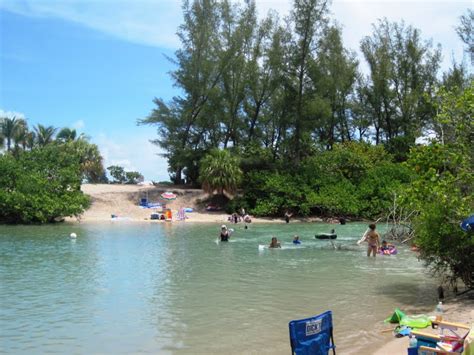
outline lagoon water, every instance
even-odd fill
[[[423,266],[414,253],[401,246],[397,256],[379,256],[374,259],[365,257],[366,248],[355,244],[366,229],[366,224],[352,223],[342,226],[303,223],[252,225],[246,231],[238,224],[230,243],[216,243],[220,225],[214,224],[166,223],[116,223],[40,226],[0,226],[0,352],[20,354],[43,353],[96,353],[225,354],[252,353],[289,354],[288,321],[303,318],[329,310],[333,311],[336,344],[340,354],[366,354],[384,343],[379,331],[387,326],[382,322],[397,306],[405,310],[416,308],[430,312],[435,304],[435,281],[428,277]],[[343,250],[334,250],[329,242],[316,240],[313,234],[328,231],[335,227],[338,235],[337,244],[343,244]],[[283,242],[281,250],[259,250],[258,245],[268,243],[274,234]],[[300,234],[302,246],[292,246],[291,235]],[[76,241],[69,238],[70,232],[78,233]]]

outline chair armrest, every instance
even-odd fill
[[[470,326],[466,324],[450,322],[442,321],[432,321],[432,324],[436,324],[440,327],[444,327],[443,328],[456,330],[457,329],[462,329],[469,330],[470,328]]]
[[[410,333],[416,337],[422,337],[435,340],[436,342],[441,341],[441,336],[437,334],[427,333],[419,331],[413,331]]]
[[[460,354],[456,352],[451,352],[434,348],[424,346],[420,346],[419,349],[419,351],[430,351],[430,353],[439,354]]]

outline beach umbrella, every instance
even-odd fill
[[[471,215],[471,216],[462,221],[460,225],[461,229],[467,232],[470,231],[474,231],[474,215]]]
[[[168,191],[163,193],[162,192],[161,196],[163,199],[168,200],[172,200],[176,199],[177,195],[172,192]]]

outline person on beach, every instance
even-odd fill
[[[285,222],[288,223],[290,222],[290,217],[291,219],[292,215],[289,211],[286,211],[284,215]]]
[[[228,229],[227,229],[226,225],[222,225],[220,235],[220,240],[221,242],[225,242],[229,241],[230,234]]]
[[[368,244],[367,256],[369,257],[372,252],[374,258],[375,256],[376,258],[376,254],[380,246],[380,238],[379,233],[375,231],[376,227],[376,225],[374,224],[370,224],[369,226],[369,230],[366,234],[366,240]]]
[[[269,248],[281,248],[281,244],[280,243],[277,239],[276,237],[272,237],[271,242],[269,246]]]
[[[240,218],[238,214],[236,213],[238,212],[234,212],[232,216],[233,220],[234,223],[237,224],[239,222]]]
[[[302,244],[301,243],[300,239],[299,241],[299,236],[297,235],[295,235],[293,239],[293,244],[298,245]]]

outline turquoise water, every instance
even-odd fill
[[[354,223],[336,227],[337,243],[343,245],[343,250],[334,250],[328,241],[315,240],[314,233],[329,231],[334,226],[322,224],[285,224],[251,225],[248,231],[238,225],[230,243],[216,243],[220,225],[176,223],[117,223],[20,227],[0,226],[0,351],[8,353],[112,353],[209,354],[258,353],[289,354],[288,325],[289,320],[311,316],[329,309],[333,311],[336,344],[340,354],[361,354],[382,344],[379,330],[387,327],[381,322],[397,306],[409,311],[415,307],[431,312],[435,301],[435,281],[426,276],[423,266],[412,252],[402,247],[398,255],[367,258],[365,247],[358,247],[355,242],[365,230],[366,224]],[[259,250],[258,244],[268,244],[274,233],[282,242],[282,250]],[[292,246],[291,235],[300,234],[302,246]],[[78,234],[77,241],[68,237],[72,231]]]

